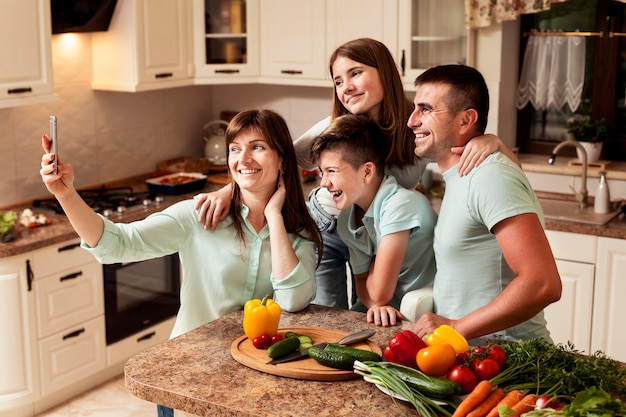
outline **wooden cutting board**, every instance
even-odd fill
[[[298,379],[321,381],[334,381],[354,379],[360,376],[351,371],[334,369],[320,364],[311,358],[306,358],[274,365],[266,363],[272,359],[267,355],[267,349],[256,349],[244,334],[231,344],[231,354],[234,359],[244,365],[256,370],[274,375]],[[322,342],[336,342],[350,333],[335,329],[315,327],[301,327],[295,326],[279,328],[279,333],[283,335],[289,331],[310,336],[315,344]],[[372,351],[382,355],[382,351],[378,345],[370,340],[349,345],[353,347]]]
[[[229,174],[226,172],[224,173],[209,173],[207,176],[207,181],[213,183],[220,184],[224,185],[229,183],[230,182],[229,178]]]

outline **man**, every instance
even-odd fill
[[[464,145],[473,137],[484,133],[487,123],[489,100],[487,86],[481,74],[473,68],[460,65],[446,65],[429,69],[416,79],[415,108],[407,123],[415,135],[415,155],[435,160],[444,177],[446,190],[435,231],[434,246],[437,268],[433,292],[435,312],[423,315],[415,324],[414,330],[421,338],[442,324],[449,324],[475,344],[484,344],[484,337],[498,337],[507,340],[518,340],[541,337],[551,341],[543,314],[545,306],[561,299],[561,283],[554,259],[542,225],[543,217],[540,205],[527,179],[520,168],[498,151],[464,177],[458,174],[459,155],[452,153],[450,148]]]

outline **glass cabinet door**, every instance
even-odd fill
[[[445,64],[468,64],[468,31],[465,25],[465,17],[464,0],[400,0],[399,43],[399,62],[405,82],[412,84],[416,77],[425,70],[434,66]]]
[[[197,75],[201,77],[218,75],[235,76],[258,76],[258,0],[194,0],[194,33],[196,37],[195,55]]]
[[[246,0],[205,0],[205,34],[206,38],[205,45],[205,58],[207,64],[235,64],[247,62],[247,47]]]

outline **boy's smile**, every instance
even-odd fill
[[[320,185],[326,188],[332,196],[334,202],[339,210],[343,210],[348,208],[354,204],[366,210],[371,202],[369,198],[364,179],[363,167],[356,169],[342,159],[340,152],[336,151],[326,150],[321,153],[319,160],[320,169],[322,173],[322,177]]]

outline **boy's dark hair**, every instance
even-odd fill
[[[475,68],[463,65],[451,64],[449,65],[443,65],[431,68],[418,76],[415,82],[415,86],[418,87],[423,84],[442,84],[450,86],[450,90],[443,100],[451,113],[455,114],[464,110],[472,108],[476,110],[478,114],[478,119],[476,126],[479,134],[484,134],[487,124],[489,108],[489,97],[488,88],[482,74]]]
[[[356,169],[370,161],[376,166],[376,170],[379,176],[384,176],[385,161],[387,153],[387,144],[386,135],[376,122],[363,115],[348,114],[335,118],[324,132],[315,139],[311,149],[311,159],[318,162],[322,151],[332,151],[339,152],[343,160]]]

